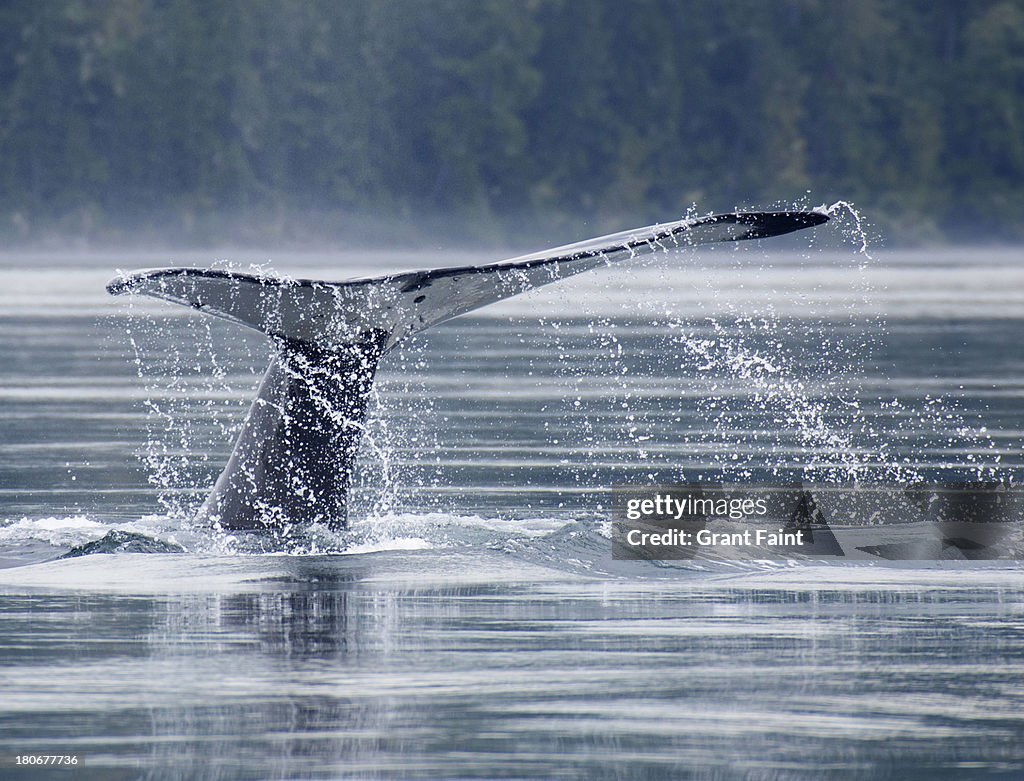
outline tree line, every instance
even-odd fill
[[[449,233],[482,240],[510,239],[529,229],[549,232],[612,229],[698,210],[854,201],[882,231],[906,240],[1024,239],[1024,0],[265,0],[10,0],[0,5],[0,236],[13,243],[60,235],[98,241],[149,238],[188,242],[338,240],[388,230],[396,241]]]

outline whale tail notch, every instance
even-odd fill
[[[286,532],[294,524],[322,523],[331,528],[344,528],[349,485],[362,435],[368,399],[379,360],[405,337],[481,307],[576,274],[652,252],[712,243],[767,238],[822,224],[829,216],[817,211],[720,214],[625,231],[492,264],[434,269],[339,282],[284,278],[216,269],[170,268],[146,270],[120,276],[106,286],[110,294],[137,293],[173,302],[262,331],[274,342],[277,352],[264,376],[230,458],[200,512],[200,518],[226,529]]]

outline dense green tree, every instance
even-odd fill
[[[1019,3],[1005,1],[993,4],[967,23],[963,38],[963,55],[955,75],[961,84],[974,86],[958,92],[947,175],[962,198],[963,217],[974,225],[995,231],[1024,215],[1024,53],[1024,10]]]
[[[679,214],[694,204],[701,210],[850,199],[895,236],[1024,238],[1024,0],[531,0],[10,0],[0,4],[0,235],[31,241],[56,233],[99,240],[144,235],[194,241],[331,239],[365,220],[475,236],[510,236],[524,224],[571,235],[584,220],[592,231]]]

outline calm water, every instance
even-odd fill
[[[1020,778],[1024,768],[1024,573],[1017,563],[613,562],[606,530],[611,486],[688,479],[963,478],[1024,470],[1024,252],[889,254],[865,264],[855,253],[809,251],[770,255],[752,249],[666,259],[590,275],[430,331],[384,363],[349,534],[307,534],[288,555],[245,555],[243,541],[210,535],[184,521],[221,467],[268,354],[259,336],[152,303],[107,299],[102,288],[114,269],[169,265],[182,257],[6,256],[0,264],[0,778],[156,778]],[[487,260],[478,256],[274,257],[274,266],[296,274],[337,278],[398,268]],[[185,554],[55,557],[116,527],[184,544]],[[18,769],[16,754],[77,754],[75,769]]]

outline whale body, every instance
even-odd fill
[[[163,268],[131,272],[108,283],[110,294],[138,293],[173,302],[262,331],[276,348],[228,461],[199,512],[199,520],[224,529],[281,533],[296,524],[320,523],[334,529],[345,528],[348,490],[363,432],[368,398],[379,361],[403,339],[434,325],[519,293],[646,253],[712,243],[767,238],[819,225],[829,220],[824,213],[795,211],[720,214],[639,228],[486,265],[441,268],[344,281],[289,279],[204,268]]]

